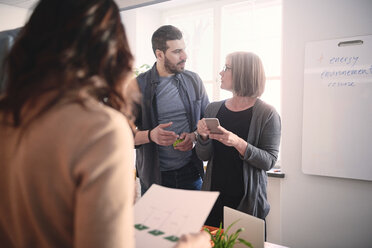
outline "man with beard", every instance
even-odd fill
[[[138,84],[142,94],[141,110],[138,116],[136,125],[138,130],[135,135],[136,155],[136,167],[141,186],[142,196],[153,183],[173,188],[197,190],[201,188],[204,173],[202,161],[197,158],[194,147],[198,135],[196,131],[198,121],[203,117],[205,108],[209,102],[204,86],[199,76],[195,73],[184,69],[187,58],[185,46],[181,31],[176,27],[169,25],[165,25],[156,30],[152,37],[152,46],[156,61],[151,69],[137,77]]]

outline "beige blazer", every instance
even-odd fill
[[[133,208],[134,179],[133,175],[134,161],[132,134],[124,115],[91,99],[87,102],[86,107],[71,103],[54,107],[30,125],[21,136],[20,128],[13,128],[0,122],[0,242],[2,247],[134,247]],[[0,112],[0,120],[4,119]]]

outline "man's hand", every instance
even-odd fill
[[[160,124],[155,128],[151,130],[151,138],[156,144],[164,146],[168,146],[171,145],[177,140],[178,136],[175,132],[171,131],[165,130],[164,129],[171,126],[174,123],[170,122],[168,123]]]
[[[176,150],[183,151],[187,151],[192,150],[193,146],[193,142],[195,141],[195,134],[193,133],[182,133],[179,138],[184,140],[176,145],[174,148]]]

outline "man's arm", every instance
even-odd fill
[[[142,131],[137,131],[135,134],[134,141],[135,145],[140,145],[148,143],[150,143],[150,140],[148,138],[148,134],[150,130],[146,130]]]
[[[140,145],[153,142],[159,145],[166,146],[172,145],[176,140],[178,136],[175,132],[166,130],[163,129],[172,125],[172,121],[168,123],[160,124],[156,127],[153,129],[149,130],[137,131],[135,135],[135,145]]]

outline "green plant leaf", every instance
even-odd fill
[[[240,219],[237,220],[230,224],[226,230],[225,229],[225,233],[229,233],[228,232],[232,226],[236,224]],[[220,227],[222,230],[222,224],[221,222]]]
[[[212,235],[210,231],[206,228],[203,230],[205,230],[209,233],[214,244],[214,248],[233,248],[235,244],[240,243],[248,247],[253,248],[253,247],[250,243],[243,239],[239,238],[240,233],[244,231],[244,228],[240,228],[233,233],[230,234],[228,233],[232,226],[236,224],[239,220],[237,220],[230,225],[229,226],[225,231],[222,228],[222,224],[221,222],[219,228],[217,231],[215,235]]]
[[[248,247],[253,248],[252,244],[251,243],[246,241],[246,240],[239,238],[238,241],[243,244],[247,246]]]
[[[134,68],[134,72],[136,76],[137,76],[142,73],[148,70],[150,67],[148,64],[144,64],[142,65],[138,68]]]
[[[241,228],[239,229],[234,233],[229,236],[227,242],[233,244],[235,244],[238,237],[240,233],[241,232],[245,229]]]
[[[140,69],[148,69],[151,67],[147,64],[144,64],[140,66]]]

